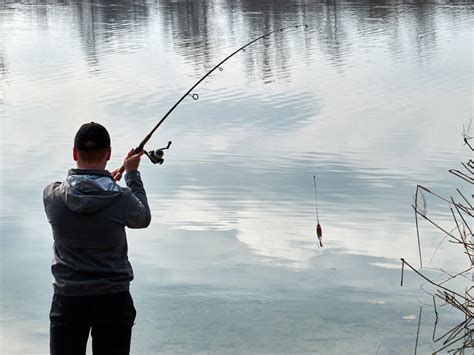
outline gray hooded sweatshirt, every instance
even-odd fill
[[[52,183],[45,188],[43,198],[46,214],[52,227],[54,242],[54,256],[52,266],[54,281],[53,286],[56,294],[76,296],[106,294],[127,291],[134,272],[128,260],[128,249],[125,228],[146,228],[152,220],[144,188],[138,171],[128,172],[125,176],[126,187],[124,188],[115,183],[109,171],[101,170],[71,169],[65,181]]]

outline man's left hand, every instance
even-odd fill
[[[113,180],[117,182],[121,180],[122,176],[122,173],[120,172],[120,168],[116,168],[118,169],[113,170],[111,173]]]

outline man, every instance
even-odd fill
[[[78,168],[70,170],[65,181],[52,183],[45,188],[43,197],[46,214],[52,227],[54,242],[54,255],[52,267],[54,292],[50,314],[50,352],[55,355],[66,355],[85,354],[88,337],[91,330],[93,354],[129,354],[132,328],[136,313],[129,290],[129,284],[133,277],[133,270],[128,260],[125,228],[145,228],[150,224],[151,216],[145,192],[138,169],[143,151],[137,154],[132,149],[124,159],[126,189],[116,183],[122,176],[117,170],[110,173],[105,169],[111,154],[110,138],[106,129],[100,124],[92,122],[81,126],[74,139],[73,157]]]

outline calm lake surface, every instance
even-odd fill
[[[239,353],[405,354],[414,352],[416,333],[420,302],[430,303],[431,298],[419,290],[420,280],[412,273],[405,273],[405,287],[400,287],[400,257],[419,266],[412,198],[417,183],[449,196],[458,188],[470,189],[447,172],[469,157],[460,133],[473,115],[473,5],[467,1],[178,1],[2,1],[0,5],[0,111],[1,118],[0,221],[0,354],[45,354],[49,351],[48,316],[52,293],[52,235],[43,210],[42,189],[50,182],[63,179],[72,162],[72,138],[82,122],[97,121],[109,128],[114,153],[109,168],[118,167],[127,151],[138,143],[175,102],[207,71],[238,47],[268,31],[303,23],[310,26],[275,34],[233,57],[195,90],[200,100],[185,99],[146,146],[153,150],[174,141],[162,167],[143,160],[141,171],[154,216],[149,229],[128,232],[130,260],[135,270],[132,292],[138,313],[132,343],[132,354],[181,353]],[[431,262],[431,257],[442,238],[426,225],[422,246],[427,271],[436,279],[438,267],[453,271],[465,266],[462,252],[444,243]],[[430,353],[433,311],[426,305],[421,322],[419,352]],[[319,212],[325,247],[317,248],[313,173],[317,173]],[[449,221],[449,211],[429,202],[427,210],[440,220]],[[456,314],[447,313],[443,319],[445,329],[457,322]]]

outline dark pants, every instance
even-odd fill
[[[112,354],[114,355],[129,354],[130,350],[131,335],[136,313],[129,291],[111,294],[87,296],[70,296],[54,295],[50,313],[50,351],[52,355],[86,355],[86,346],[90,331],[92,338],[92,347],[94,355]]]

